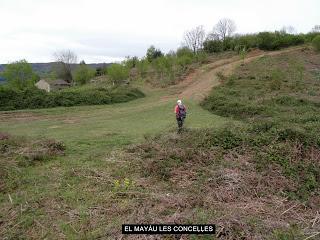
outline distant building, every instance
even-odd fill
[[[59,79],[57,79],[50,83],[51,90],[58,90],[70,87],[71,85],[71,84],[63,80]]]
[[[47,92],[49,92],[62,89],[67,88],[71,86],[70,83],[67,82],[63,80],[59,79],[51,81],[46,80],[42,79],[36,83],[35,86],[40,89],[45,90]]]
[[[40,80],[34,85],[38,88],[44,90],[48,92],[50,92],[50,84],[45,80],[42,79]]]

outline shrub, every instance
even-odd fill
[[[192,58],[194,55],[193,51],[187,47],[180,47],[182,48],[178,48],[176,52],[176,55],[178,58],[183,57],[187,57]]]
[[[109,104],[114,103],[125,102],[145,96],[140,90],[126,87],[114,87],[112,88],[103,88],[81,89],[69,89],[56,92],[47,93],[44,91],[34,88],[24,90],[0,89],[0,110],[30,109],[43,108],[48,108],[60,106],[92,105]]]
[[[177,63],[180,67],[185,68],[192,63],[193,60],[192,57],[185,55],[177,58]]]
[[[221,41],[217,40],[209,40],[204,42],[204,51],[208,53],[217,53],[223,51],[223,43]]]
[[[288,34],[280,32],[261,32],[257,35],[258,41],[258,47],[263,50],[277,50],[281,48],[303,44],[305,41],[303,35],[298,35]]]
[[[233,41],[233,45],[234,47],[239,46],[238,48],[239,50],[244,48],[247,49],[254,48],[258,47],[258,39],[256,35],[254,34],[245,34],[247,35],[243,35],[234,37]]]
[[[208,58],[208,54],[204,51],[199,51],[195,56],[195,61],[196,61],[203,64],[204,63],[206,63]]]
[[[146,57],[149,62],[151,62],[156,59],[156,58],[164,56],[163,55],[163,54],[160,49],[156,49],[153,45],[149,47],[146,54]]]
[[[312,44],[314,48],[318,51],[320,51],[320,35],[316,36],[312,41]]]
[[[311,43],[314,38],[320,35],[320,33],[316,32],[311,32],[304,35],[305,42]]]

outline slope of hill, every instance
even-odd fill
[[[52,71],[52,70],[54,63],[55,62],[50,62],[48,63],[30,63],[33,69],[40,77],[45,76]],[[98,68],[99,67],[104,67],[110,65],[110,63],[93,63],[91,64],[86,64],[90,67],[94,69]],[[4,67],[8,64],[0,64],[0,73],[6,68]],[[72,66],[75,68],[77,66],[76,64]]]

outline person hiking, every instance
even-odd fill
[[[184,120],[186,117],[186,107],[183,105],[181,100],[178,100],[177,103],[176,107],[175,105],[175,109],[174,111],[176,115],[176,118],[178,126],[178,133],[180,133],[181,132],[184,121]]]

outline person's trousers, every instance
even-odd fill
[[[185,118],[177,118],[177,120],[178,128],[181,129],[183,125],[184,119]]]

